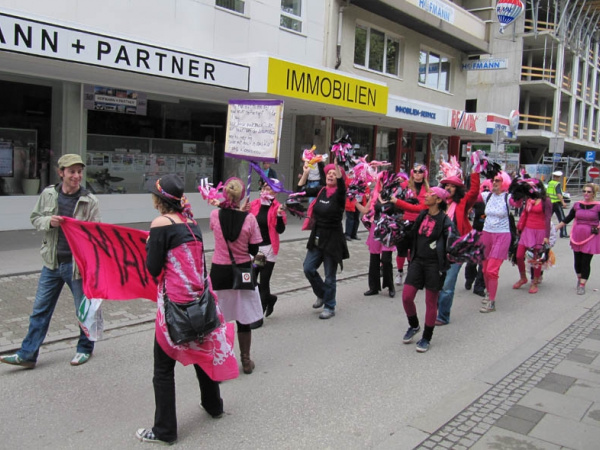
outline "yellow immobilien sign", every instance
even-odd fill
[[[383,114],[387,114],[388,87],[345,76],[336,74],[276,59],[269,57],[268,93],[278,95],[351,108]]]

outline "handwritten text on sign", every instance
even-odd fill
[[[277,162],[278,156],[281,124],[283,109],[283,100],[232,100],[229,103],[227,133],[225,151],[226,156],[254,161],[266,161]]]
[[[146,250],[145,245],[149,232],[116,225],[78,221],[66,217],[62,227],[82,276],[84,293],[89,298],[96,298],[112,300],[126,300],[138,298],[145,298],[155,301],[157,292],[156,282],[146,269]]]

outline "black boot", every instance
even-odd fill
[[[273,295],[269,294],[269,298],[268,303],[266,310],[266,317],[269,317],[273,312],[275,303],[277,302],[278,297],[275,295]]]

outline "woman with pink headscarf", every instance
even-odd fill
[[[480,309],[481,313],[494,312],[500,267],[507,258],[511,241],[511,234],[509,222],[509,202],[512,202],[511,196],[507,191],[511,181],[510,176],[506,173],[501,171],[493,176],[491,193],[482,193],[482,197],[485,203],[485,220],[481,238],[484,245],[484,252],[483,271],[487,294]]]
[[[425,197],[425,205],[427,209],[420,212],[417,217],[411,231],[410,240],[412,244],[410,255],[410,262],[402,294],[403,306],[409,323],[409,327],[403,338],[403,343],[408,344],[412,342],[415,335],[420,331],[420,327],[415,304],[415,298],[418,290],[425,288],[425,302],[426,306],[424,331],[422,337],[416,344],[416,351],[422,353],[428,351],[435,326],[439,293],[444,283],[447,270],[450,266],[446,251],[450,235],[457,235],[456,226],[445,213],[449,194],[446,190],[439,187],[430,188]]]
[[[304,273],[312,288],[317,299],[313,305],[314,309],[324,308],[318,317],[325,320],[334,317],[337,303],[336,296],[336,273],[338,264],[343,268],[343,260],[349,258],[349,254],[342,224],[346,198],[346,186],[342,169],[336,157],[333,164],[329,164],[325,167],[326,183],[323,188],[305,188],[304,190],[307,196],[315,196],[315,200],[310,204],[307,214],[310,223],[312,223],[310,236],[307,245],[307,253],[303,265]],[[310,169],[306,163],[303,175],[298,184],[301,188],[305,187]],[[325,280],[321,276],[317,269],[324,264]]]

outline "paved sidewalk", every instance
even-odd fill
[[[600,441],[600,305],[596,300],[591,308],[563,331],[494,384],[465,408],[432,433],[416,448],[423,449],[443,448],[462,449],[598,449]]]
[[[42,265],[38,249],[39,233],[28,231],[0,233],[0,238],[6,238],[7,247],[3,246],[0,252],[0,353],[12,352],[18,349],[27,331]],[[278,294],[307,288],[308,284],[303,272],[302,265],[306,252],[306,240],[309,233],[301,230],[301,221],[290,217],[286,231],[282,236],[283,240],[271,282],[273,293]],[[156,311],[155,303],[144,299],[127,301],[104,301],[103,312],[105,331],[154,320]],[[66,285],[62,292],[52,319],[46,343],[72,338],[80,335],[70,291]],[[353,258],[344,262],[344,270],[338,274],[338,279],[347,279],[363,275],[367,273],[368,252],[364,243],[366,233],[362,232],[358,234],[363,240],[349,242],[349,248]],[[201,227],[207,250],[207,261],[210,265],[214,246],[214,239],[207,222],[201,221]],[[14,248],[18,245],[24,246],[18,253]],[[22,273],[9,275],[14,269]],[[136,228],[147,228],[144,224]],[[11,236],[2,236],[7,233]],[[34,263],[28,262],[35,259]]]
[[[585,297],[572,296],[564,301],[579,301],[569,314],[548,328],[533,341],[525,342],[507,358],[496,363],[460,391],[440,400],[433,409],[405,424],[406,433],[398,433],[376,448],[529,449],[597,449],[600,437],[600,297],[596,289],[600,263],[594,259],[591,279]],[[19,232],[29,244],[19,243],[18,232],[10,236],[0,234],[2,241],[0,272],[0,354],[16,350],[25,335],[36,289],[40,265],[36,242],[31,244],[33,232]],[[298,291],[312,297],[302,271],[306,233],[299,230],[299,223],[291,219],[275,270],[272,285],[276,294]],[[155,304],[146,300],[104,303],[105,327],[115,329],[154,320]],[[53,318],[47,343],[74,338],[78,333],[70,292],[65,289]],[[364,241],[350,241],[351,259],[344,264],[344,272],[339,276],[358,288],[355,295],[362,297],[362,288],[366,289],[368,254]],[[556,283],[557,277],[570,285],[574,278],[569,262],[560,271],[553,269],[547,273],[547,284]],[[562,239],[556,247],[557,259],[567,262],[572,258],[567,240]],[[514,280],[501,276],[503,295],[511,295],[509,284]],[[213,247],[208,227],[202,224],[207,250]],[[461,285],[463,277],[459,276],[457,296],[467,295]],[[26,274],[9,275],[11,266]],[[540,290],[538,297],[556,295],[552,292]],[[435,347],[427,356],[435,365]],[[514,275],[515,269],[506,264],[503,269]],[[36,253],[35,265],[25,262]],[[442,336],[442,331],[436,330],[434,341]]]

